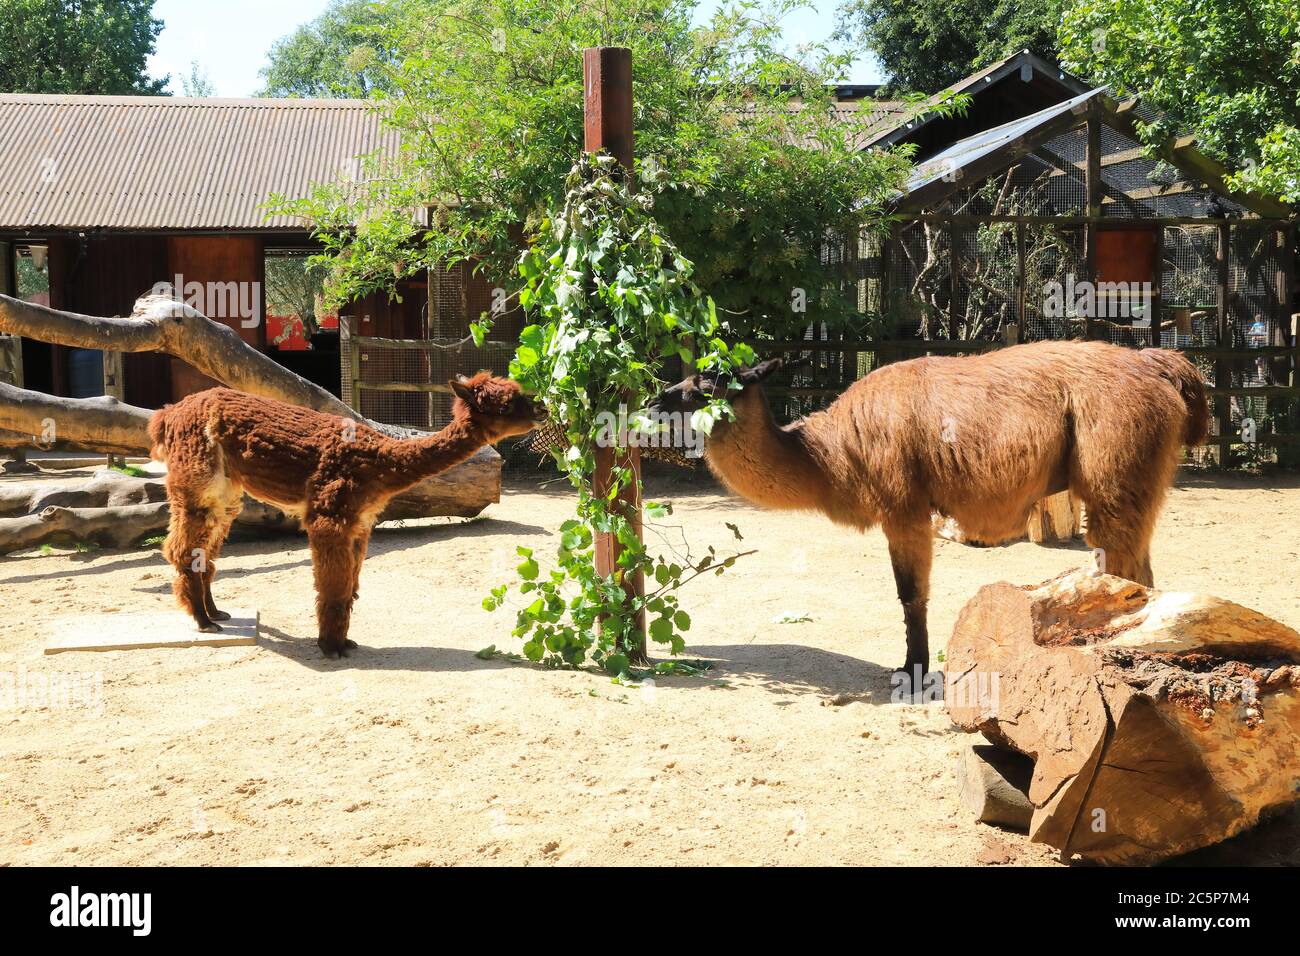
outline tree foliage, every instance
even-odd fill
[[[384,73],[377,65],[392,56],[392,50],[385,41],[383,7],[369,0],[333,0],[332,4],[318,17],[275,43],[268,54],[268,64],[259,72],[265,82],[261,95],[271,97],[342,98],[363,98],[383,83]]]
[[[705,27],[691,24],[697,0],[391,0],[380,6],[394,57],[378,62],[388,94],[377,97],[378,106],[406,143],[400,163],[370,168],[363,182],[321,187],[305,200],[276,205],[314,222],[332,260],[330,295],[336,303],[392,286],[395,280],[435,262],[471,258],[494,282],[511,289],[521,226],[527,236],[563,199],[563,182],[582,145],[582,48],[603,45],[630,46],[634,65],[636,149],[645,188],[655,192],[654,219],[695,265],[695,280],[715,297],[733,332],[788,334],[820,319],[835,321],[853,311],[852,297],[838,288],[839,274],[820,257],[829,234],[853,232],[900,182],[908,165],[903,155],[860,151],[854,141],[867,124],[866,114],[834,117],[827,82],[849,63],[847,55],[821,46],[786,54],[779,21],[796,0],[747,1],[725,5]],[[433,204],[433,228],[417,228],[410,212]],[[795,289],[806,294],[807,312],[791,310]],[[656,168],[672,172],[665,180],[652,174]]]
[[[846,0],[839,9],[841,33],[872,50],[889,77],[886,88],[893,93],[935,93],[989,64],[1024,49],[1051,58],[1055,48],[1055,35],[1064,0]]]
[[[1300,201],[1300,7],[1292,0],[1080,0],[1066,15],[1060,33],[1065,65],[1095,83],[1106,83],[1117,97],[1136,95],[1165,115],[1164,122],[1143,129],[1147,139],[1164,138],[1175,130],[1192,132],[1203,149],[1240,172],[1236,183],[1293,201]]]
[[[0,90],[7,92],[122,95],[138,94],[157,95],[164,94],[168,81],[152,79],[146,74],[146,61],[164,24],[152,16],[154,0],[0,0]]]

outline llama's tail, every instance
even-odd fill
[[[167,416],[170,406],[166,406],[156,411],[151,415],[147,428],[151,441],[150,458],[156,461],[166,463],[167,423]]]
[[[1184,429],[1183,444],[1193,446],[1204,440],[1208,433],[1209,421],[1209,410],[1203,378],[1196,366],[1184,356],[1174,351],[1154,348],[1142,350],[1142,354],[1156,365],[1160,374],[1178,390],[1186,406],[1188,415]]]

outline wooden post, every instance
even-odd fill
[[[1027,280],[1026,225],[1022,222],[1016,222],[1017,263],[1017,323],[1020,329],[1027,329],[1027,297],[1028,293]]]
[[[1216,301],[1217,313],[1216,346],[1221,350],[1231,348],[1234,343],[1229,312],[1231,300],[1230,277],[1230,251],[1231,228],[1226,221],[1220,223],[1217,230],[1216,283]],[[1232,432],[1229,396],[1221,393],[1215,397],[1215,412],[1219,428],[1219,438],[1227,438]],[[1231,388],[1232,364],[1220,353],[1215,360],[1215,387],[1221,389]],[[1230,446],[1225,444],[1217,444],[1220,465],[1231,458]]]
[[[1094,285],[1097,281],[1097,235],[1101,214],[1103,186],[1101,175],[1101,121],[1091,112],[1086,127],[1087,144],[1086,158],[1087,224],[1085,228],[1085,253],[1088,278]],[[1085,316],[1085,339],[1095,339],[1097,327],[1095,316]]]
[[[109,350],[102,351],[104,394],[123,402],[126,400],[124,374],[124,362],[123,353]]]
[[[344,399],[353,410],[360,414],[361,377],[359,344],[357,340],[356,317],[340,314],[339,319],[341,362],[346,363],[347,376],[344,385]]]
[[[626,48],[600,47],[583,50],[584,84],[584,149],[588,152],[605,151],[614,156],[625,172],[628,182],[632,183],[634,147],[631,50]],[[631,468],[632,480],[620,494],[617,504],[632,526],[639,540],[642,535],[640,488],[641,467],[639,448],[596,448],[593,490],[596,495],[606,494],[611,486],[614,469]],[[596,571],[606,577],[617,569],[622,547],[612,534],[598,533],[595,544]],[[633,663],[647,663],[644,610],[637,612],[635,623],[639,646],[621,648]],[[645,595],[644,575],[639,572],[623,579],[623,587],[628,604]]]

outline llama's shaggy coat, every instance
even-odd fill
[[[857,382],[825,410],[783,427],[776,426],[758,382],[781,365],[777,359],[740,375],[744,389],[731,398],[736,420],[716,424],[704,449],[709,466],[732,491],[764,507],[821,511],[834,521],[862,529],[880,524],[886,534],[908,632],[907,668],[928,663],[925,617],[932,549],[931,512],[954,517],[968,535],[990,542],[1021,535],[1033,505],[1044,496],[1069,489],[1087,504],[1089,545],[1103,549],[1106,571],[1151,586],[1149,540],[1182,446],[1203,440],[1208,426],[1208,409],[1201,375],[1183,355],[1160,349],[1133,350],[1098,342],[1041,342],[968,357],[927,357],[884,366]],[[691,411],[726,385],[706,376],[696,376],[664,392],[656,402],[663,411]]]
[[[309,538],[315,578],[320,647],[330,657],[357,646],[346,637],[371,529],[391,497],[464,460],[485,444],[532,429],[540,410],[513,382],[483,374],[454,382],[453,420],[438,433],[417,439],[397,440],[356,421],[228,389],[214,388],[188,397],[153,414],[149,424],[154,459],[166,462],[171,522],[163,553],[178,572],[173,586],[179,602],[192,614],[201,630],[221,630],[215,622],[230,617],[216,609],[210,592],[216,561],[245,493],[300,518]]]

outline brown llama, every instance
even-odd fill
[[[343,656],[357,644],[347,638],[352,606],[359,593],[359,576],[373,525],[391,498],[424,479],[461,463],[484,445],[530,430],[544,417],[539,406],[512,381],[481,373],[449,383],[454,393],[452,422],[435,434],[408,440],[393,439],[360,422],[224,388],[205,390],[155,412],[148,423],[155,459],[166,462],[171,521],[163,552],[176,571],[173,589],[181,605],[194,617],[200,631],[221,631],[217,621],[230,619],[214,605],[211,587],[222,545],[240,509],[243,492],[300,519],[310,544],[317,599],[318,645],[328,658]]]
[[[968,357],[928,357],[882,366],[854,384],[828,408],[781,428],[776,425],[759,383],[783,365],[781,358],[767,361],[737,374],[741,390],[730,395],[736,419],[715,424],[704,451],[711,470],[731,491],[764,508],[820,511],[834,522],[864,530],[879,523],[885,533],[906,629],[906,674],[928,670],[929,653],[926,620],[932,553],[931,511],[954,518],[968,535],[993,543],[1023,534],[1031,509],[1042,497],[1068,489],[1087,505],[1087,543],[1102,550],[1105,571],[1152,586],[1149,540],[1183,445],[1201,442],[1207,432],[1208,412],[1202,378],[1192,363],[1178,353],[1157,349],[1133,350],[1098,342],[1040,342]],[[651,411],[682,415],[703,407],[712,395],[726,394],[728,382],[702,373],[669,388],[651,403]]]

